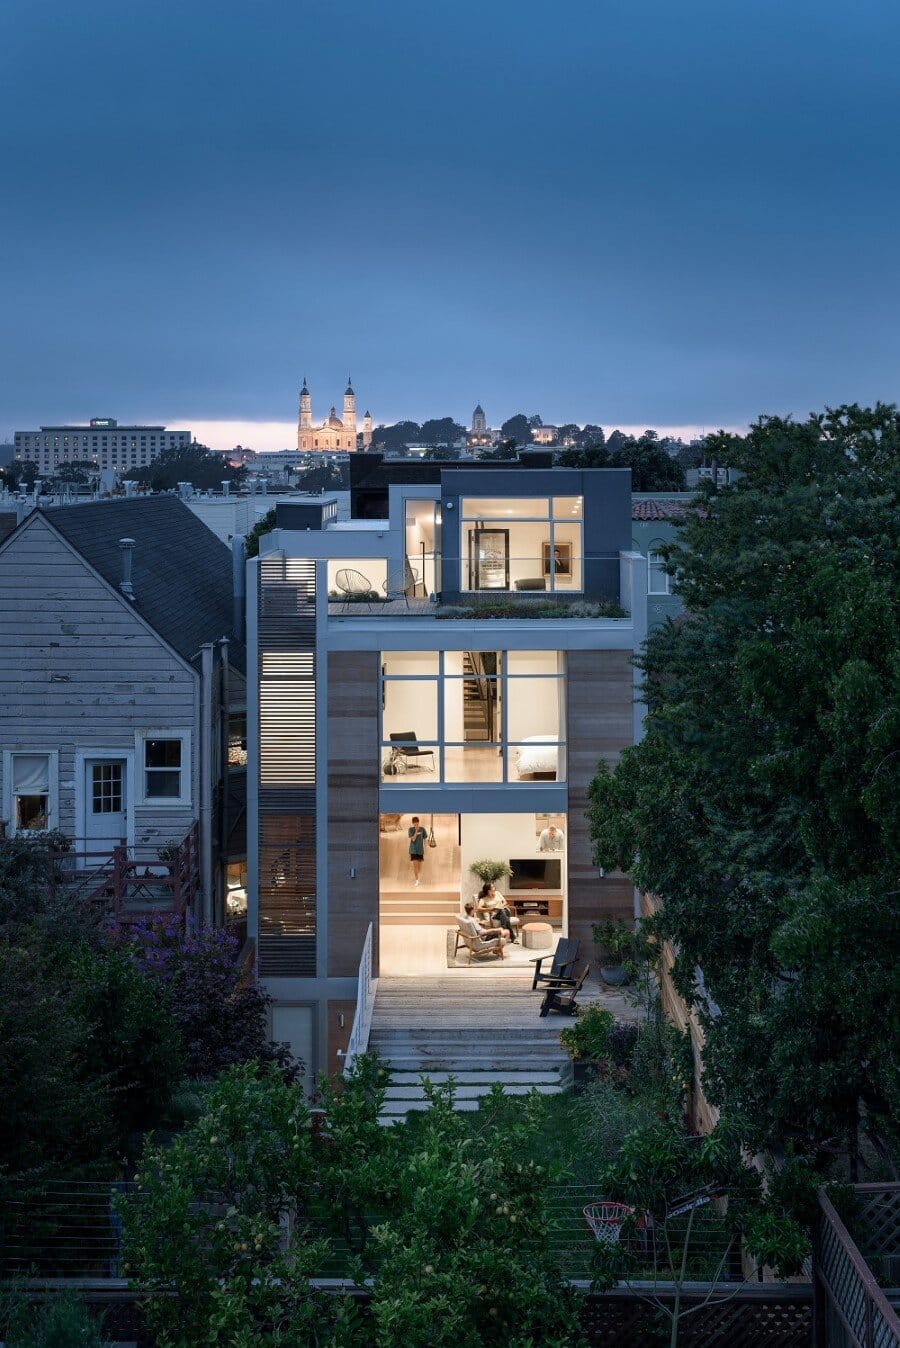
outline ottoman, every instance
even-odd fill
[[[553,944],[553,929],[551,924],[543,922],[526,922],[521,929],[522,944],[527,949],[550,949]]]

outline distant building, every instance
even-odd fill
[[[170,431],[160,425],[121,425],[113,418],[93,418],[88,425],[41,426],[40,430],[14,432],[14,452],[16,461],[33,463],[40,474],[51,476],[63,463],[88,462],[101,471],[109,469],[121,474],[145,467],[165,451],[189,447],[193,434],[187,430]]]
[[[487,425],[485,412],[480,403],[474,409],[471,425],[466,437],[466,442],[469,447],[490,446],[494,438],[492,429]]]
[[[559,427],[552,425],[541,425],[531,429],[532,442],[542,445],[554,445],[558,443]]]
[[[360,447],[367,450],[371,443],[372,429],[372,419],[369,410],[364,414],[362,436],[358,436],[357,427],[356,396],[349,378],[343,400],[343,416],[339,417],[333,404],[328,417],[322,424],[313,424],[311,395],[304,377],[299,399],[298,451],[302,453],[317,452],[354,452]]]

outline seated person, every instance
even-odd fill
[[[484,912],[489,912],[494,923],[506,931],[512,943],[516,943],[517,939],[512,925],[517,921],[512,915],[505,897],[496,890],[493,884],[485,883],[479,893],[478,900],[478,910]]]
[[[510,939],[510,933],[503,929],[491,929],[483,927],[475,918],[475,904],[471,900],[464,903],[465,914],[457,919],[459,927],[464,934],[488,943],[493,942],[499,942],[500,957],[506,959],[502,946],[504,942]]]

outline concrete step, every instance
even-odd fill
[[[533,1090],[537,1090],[539,1094],[562,1094],[564,1087],[559,1081],[545,1083],[511,1082],[501,1082],[505,1094],[519,1096],[527,1095]],[[471,1084],[457,1087],[454,1093],[454,1101],[462,1101],[482,1099],[490,1094],[494,1083],[494,1079],[489,1079],[480,1084]],[[426,1098],[423,1089],[410,1088],[406,1090],[394,1090],[389,1087],[384,1103],[416,1102]]]
[[[539,1087],[543,1085],[558,1086],[561,1073],[550,1071],[545,1072],[510,1069],[491,1073],[462,1071],[452,1072],[427,1070],[423,1072],[405,1071],[392,1073],[389,1092],[420,1092],[422,1079],[424,1075],[434,1084],[445,1084],[452,1078],[459,1091],[489,1088],[493,1083]]]
[[[468,1071],[487,1073],[493,1075],[512,1070],[528,1071],[538,1069],[538,1063],[523,1062],[520,1069],[511,1064],[509,1055],[499,1054],[493,1057],[470,1055],[431,1055],[427,1057],[409,1056],[404,1057],[393,1055],[386,1060],[388,1066],[392,1071],[405,1072],[416,1074],[432,1074],[436,1072],[451,1073],[455,1075]],[[549,1070],[548,1064],[540,1063],[540,1070]]]

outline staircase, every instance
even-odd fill
[[[484,675],[472,652],[464,651],[462,660],[463,674],[463,738],[466,743],[491,742],[493,738],[492,715],[496,682]]]
[[[368,1046],[379,1053],[392,1073],[381,1121],[388,1124],[429,1106],[420,1079],[425,1075],[436,1085],[454,1077],[456,1110],[474,1111],[496,1082],[510,1095],[524,1095],[535,1089],[542,1094],[558,1094],[571,1085],[571,1062],[558,1043],[559,1021],[539,1019],[540,994],[531,990],[531,969],[497,970],[487,968],[422,978],[380,978]]]
[[[460,895],[458,886],[449,889],[426,885],[415,888],[408,884],[404,887],[392,888],[387,883],[381,886],[379,909],[381,924],[390,925],[439,926],[443,928],[455,927],[456,918],[460,910]]]

